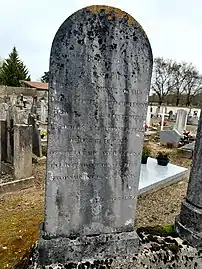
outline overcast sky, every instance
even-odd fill
[[[110,0],[105,1],[87,0],[1,0],[0,31],[0,58],[6,58],[15,44],[20,56],[30,71],[32,80],[39,80],[44,71],[48,71],[49,65],[49,57],[52,41],[57,30],[66,18],[74,12],[83,7],[94,4],[110,5],[118,7],[132,15],[142,26],[148,35],[152,48],[154,57],[161,56],[159,57],[171,58],[180,61],[192,62],[202,74],[202,0]]]

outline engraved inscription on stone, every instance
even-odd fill
[[[67,19],[59,29],[53,41],[50,59],[49,106],[46,194],[46,201],[44,229],[51,236],[68,236],[74,234],[82,234],[91,235],[133,230],[134,215],[139,181],[142,145],[144,136],[144,122],[146,118],[147,106],[152,69],[152,53],[148,39],[139,24],[132,18],[128,20],[121,16],[114,16],[112,21],[109,9],[95,12],[87,8],[77,12]]]

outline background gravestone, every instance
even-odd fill
[[[8,108],[9,108],[7,104],[8,103],[0,103],[0,120],[6,120]]]
[[[176,121],[174,128],[175,131],[176,129],[179,133],[180,134],[182,135],[184,131],[185,129],[186,131],[187,117],[187,111],[183,109],[179,109],[177,112],[177,116]]]
[[[14,131],[14,126],[16,119],[16,107],[9,106],[9,108],[7,112],[6,124],[7,142],[7,162],[11,164],[13,164],[14,150],[14,137],[13,139]]]
[[[20,124],[15,124],[14,127],[13,137],[14,143],[14,154],[13,158],[14,174],[16,180],[28,178],[32,178],[32,126]]]
[[[138,239],[134,229],[135,205],[138,192],[142,146],[144,135],[144,123],[146,119],[147,105],[152,69],[152,54],[149,42],[141,26],[129,15],[122,11],[115,8],[98,6],[92,6],[81,10],[75,13],[65,21],[59,29],[53,42],[50,59],[49,104],[48,146],[47,157],[45,220],[39,243],[40,262],[45,265],[54,262],[78,261],[83,258],[102,257],[112,255],[126,255],[137,250]]]
[[[7,125],[6,120],[0,120],[0,137],[1,153],[1,161],[4,161],[4,163],[7,159]]]
[[[46,102],[44,101],[46,100],[41,100],[41,109],[40,114],[41,118],[41,122],[45,123],[47,120],[48,111],[47,110],[47,106],[48,106]]]
[[[41,140],[40,132],[37,126],[36,114],[30,113],[29,112],[28,121],[28,125],[32,125],[32,152],[38,157],[42,157],[42,153]]]
[[[183,133],[185,129],[186,131],[187,115],[187,111],[183,109],[179,109],[177,112],[177,116],[175,125],[173,129],[174,130],[169,130],[161,131],[160,134],[160,144],[163,145],[167,146],[167,143],[172,143],[173,145],[173,147],[178,147],[180,140],[183,136]]]

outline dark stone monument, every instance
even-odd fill
[[[32,104],[31,109],[31,113],[36,115],[37,113],[37,104],[38,98],[39,97],[35,96],[34,95]]]
[[[34,154],[38,157],[42,157],[42,153],[41,140],[40,132],[37,126],[36,114],[34,114],[30,113],[28,117],[28,125],[31,125],[32,127],[32,150],[33,154]]]
[[[14,137],[13,139],[14,131],[14,120],[11,116],[11,114],[9,114],[9,118],[8,116],[6,123],[7,141],[7,162],[11,164],[13,164],[14,150]]]
[[[180,215],[176,217],[176,222],[175,226],[176,230],[180,236],[191,244],[195,247],[202,248],[202,113],[201,113],[198,127],[194,150],[190,175],[188,186],[187,195],[185,199],[182,203]]]
[[[0,132],[1,132],[0,134],[1,138],[0,136],[1,150],[1,161],[4,161],[4,163],[7,159],[7,124],[6,120],[0,120]]]
[[[129,15],[119,9],[103,6],[91,6],[78,11],[68,18],[59,29],[54,39],[51,52],[50,61],[48,139],[46,187],[45,218],[39,241],[39,258],[41,266],[56,263],[76,262],[87,259],[132,255],[138,250],[138,237],[134,229],[135,211],[139,180],[142,148],[144,136],[144,124],[146,117],[153,59],[150,45],[147,36],[139,24]]]

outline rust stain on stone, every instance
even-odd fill
[[[137,23],[134,18],[125,12],[117,8],[112,7],[103,5],[94,5],[86,8],[88,10],[95,14],[98,14],[101,10],[105,10],[105,12],[108,16],[108,19],[111,20],[112,20],[112,13],[114,13],[117,18],[126,19],[130,25],[131,24]]]

